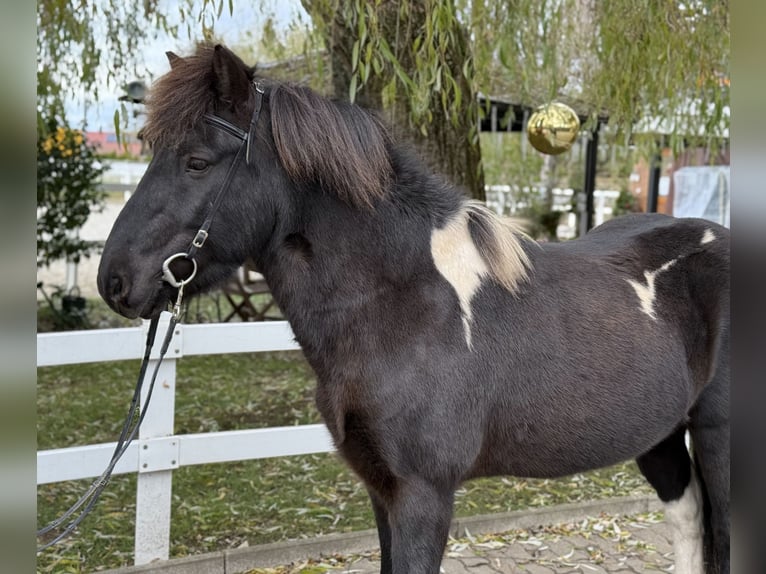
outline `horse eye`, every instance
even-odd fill
[[[198,158],[190,158],[187,162],[187,170],[194,171],[204,171],[208,166],[208,162],[202,159]]]

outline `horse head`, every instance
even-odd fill
[[[170,69],[150,90],[143,136],[152,145],[153,157],[135,191],[119,215],[104,247],[97,280],[100,294],[114,310],[127,317],[150,317],[159,313],[176,294],[177,282],[188,281],[183,293],[194,294],[218,285],[249,258],[262,262],[272,237],[296,216],[295,204],[301,200],[296,188],[328,190],[340,201],[358,207],[368,206],[382,195],[390,172],[385,130],[372,115],[351,105],[336,104],[306,88],[277,83],[261,77],[226,47],[202,44],[189,58],[169,53]]]

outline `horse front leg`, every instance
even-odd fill
[[[392,574],[391,541],[391,531],[389,521],[388,511],[382,499],[372,490],[368,488],[368,491],[374,512],[380,545],[381,553],[381,574]]]
[[[393,574],[438,574],[445,546],[447,542],[453,510],[454,488],[439,488],[421,479],[410,479],[406,482],[400,483],[388,509],[388,516],[391,535],[391,561]]]

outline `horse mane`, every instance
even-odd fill
[[[529,257],[522,244],[522,239],[530,239],[524,232],[521,223],[513,219],[500,217],[483,204],[475,200],[469,200],[463,205],[468,218],[470,233],[476,247],[486,263],[492,277],[510,293],[517,293],[519,285],[527,279],[531,264]]]
[[[289,177],[295,182],[317,182],[326,191],[335,193],[343,200],[358,207],[372,207],[374,200],[383,196],[386,188],[393,175],[393,169],[389,153],[390,137],[386,128],[378,117],[366,110],[350,103],[328,99],[306,87],[289,84],[277,84],[272,88],[270,98],[272,131],[279,157]]]

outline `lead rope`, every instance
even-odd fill
[[[117,463],[127,450],[137,434],[139,428],[146,414],[160,366],[167,351],[179,317],[174,313],[171,317],[167,331],[160,351],[159,358],[152,374],[144,406],[141,410],[138,420],[131,426],[135,418],[140,401],[140,397],[159,321],[159,315],[151,319],[147,335],[145,351],[128,413],[109,463],[104,471],[91,485],[78,501],[59,517],[37,531],[37,537],[43,536],[60,526],[81,508],[79,514],[58,534],[50,540],[37,548],[38,553],[55,544],[72,533],[90,512],[111,478],[112,473]],[[180,308],[180,296],[178,304]]]

